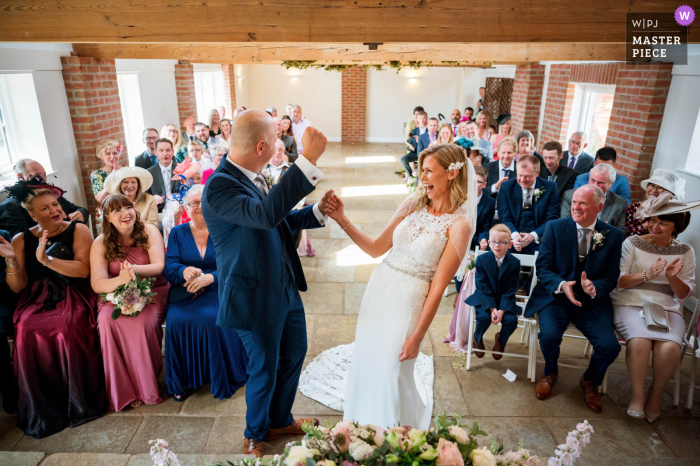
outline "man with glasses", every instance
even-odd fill
[[[610,191],[625,199],[628,205],[632,202],[631,197],[631,191],[629,181],[627,177],[621,174],[617,173],[616,177]],[[597,166],[600,164],[606,164],[614,167],[616,160],[616,152],[614,148],[610,147],[603,147],[596,152],[594,165]],[[573,189],[576,189],[589,183],[589,173],[583,173],[576,178]]]
[[[559,191],[560,197],[567,191],[573,188],[576,177],[580,175],[574,170],[559,164],[563,156],[562,145],[556,141],[551,141],[544,144],[542,156],[545,164],[540,173],[540,178],[556,183]]]
[[[587,146],[587,135],[582,131],[577,131],[570,137],[568,144],[568,150],[563,153],[563,157],[559,164],[573,169],[580,174],[589,172],[595,162],[592,156],[584,152],[584,150]]]
[[[155,141],[159,138],[158,131],[153,128],[148,128],[143,131],[142,139],[147,149],[140,155],[135,158],[135,166],[148,170],[150,168],[158,164],[158,159],[155,152]]]

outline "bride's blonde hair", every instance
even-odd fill
[[[446,170],[453,163],[463,163],[463,166],[458,171],[457,177],[453,180],[450,186],[450,198],[453,208],[461,205],[467,200],[468,174],[468,170],[467,161],[461,148],[454,144],[435,144],[427,148],[420,153],[418,171],[418,180],[422,176],[423,164],[426,157],[432,157]],[[428,198],[425,186],[420,186],[417,190],[418,198],[415,210],[419,211],[424,207],[431,205],[432,201]]]

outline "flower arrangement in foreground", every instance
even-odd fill
[[[434,419],[434,426],[427,430],[420,430],[409,427],[396,427],[387,430],[369,425],[362,425],[349,421],[345,421],[324,427],[304,426],[305,436],[301,441],[287,443],[283,456],[276,455],[271,459],[246,459],[236,462],[218,463],[214,466],[382,466],[388,465],[409,466],[530,466],[538,465],[538,458],[524,448],[521,440],[517,451],[506,451],[500,439],[493,439],[490,445],[480,445],[479,438],[489,435],[480,430],[476,422],[470,427],[461,425],[461,417],[449,418],[444,414]],[[580,456],[583,446],[589,443],[593,428],[585,421],[568,434],[565,444],[559,445],[555,457],[549,458],[548,466],[572,465]],[[155,463],[159,466],[167,466],[172,463]]]
[[[169,444],[163,439],[149,440],[149,442],[152,446],[150,450],[150,455],[154,462],[154,466],[180,466],[177,456],[170,450],[166,448]]]
[[[140,278],[134,275],[134,278],[125,285],[120,285],[113,293],[101,293],[101,298],[102,302],[110,302],[115,305],[111,317],[116,320],[120,315],[135,316],[139,314],[144,308],[146,304],[152,304],[156,302],[153,298],[158,294],[152,291],[155,281],[155,277]]]

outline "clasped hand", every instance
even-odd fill
[[[561,286],[561,291],[563,291],[571,303],[579,307],[582,307],[582,303],[575,298],[573,291],[573,286],[577,283],[574,281],[570,281],[566,282],[563,282]],[[596,295],[596,290],[594,285],[592,281],[588,279],[586,274],[584,271],[581,276],[581,285],[584,292],[588,295],[594,298]]]
[[[534,240],[534,236],[530,233],[518,233],[513,239],[513,244],[516,250],[519,251],[528,246]]]
[[[118,277],[120,280],[121,285],[126,285],[131,281],[136,279],[136,276],[132,268],[132,266],[128,261],[124,261],[124,262],[120,264],[120,273]]]
[[[182,285],[191,293],[197,293],[201,291],[206,287],[213,283],[214,281],[213,275],[209,274],[204,274],[201,269],[189,266],[183,272],[183,277],[186,282]]]

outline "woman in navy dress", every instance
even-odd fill
[[[209,235],[201,210],[202,185],[195,185],[184,195],[183,202],[191,221],[174,227],[170,232],[164,274],[171,285],[166,323],[165,349],[166,381],[168,393],[173,395],[177,401],[184,401],[188,389],[195,389],[210,383],[212,396],[222,399],[231,397],[247,380],[246,369],[247,359],[243,345],[236,331],[216,325],[219,303],[215,246]]]

